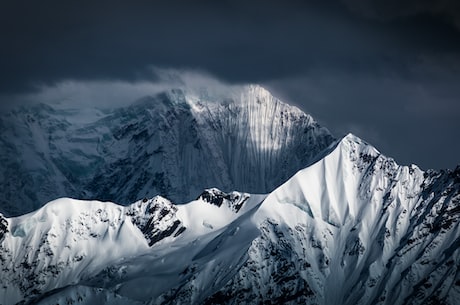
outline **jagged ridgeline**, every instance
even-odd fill
[[[42,104],[36,104],[17,108],[0,116],[0,211],[7,216],[19,215],[33,210],[58,197],[106,200],[126,205],[142,198],[162,195],[176,203],[187,202],[197,197],[205,188],[216,187],[225,191],[237,190],[252,193],[268,193],[285,181],[298,170],[308,165],[317,154],[331,144],[334,139],[326,129],[318,125],[312,117],[295,107],[281,102],[260,86],[244,86],[225,94],[214,95],[202,90],[199,94],[181,90],[173,90],[140,99],[129,106],[109,109],[72,109]]]
[[[316,162],[301,170],[267,196],[236,192],[226,193],[214,188],[205,190],[193,201],[178,206],[159,196],[122,206],[108,202],[84,201],[62,198],[49,203],[37,211],[18,217],[0,217],[0,304],[124,304],[267,304],[374,305],[439,304],[458,305],[460,298],[460,167],[452,171],[424,172],[415,166],[401,166],[362,140],[352,135],[348,135],[326,150]]]
[[[174,90],[142,99],[127,107],[106,110],[88,109],[71,110],[43,105],[15,109],[1,117],[1,179],[0,248],[0,304],[332,304],[398,304],[460,304],[460,166],[452,171],[423,171],[414,165],[401,166],[364,141],[350,134],[337,141],[307,114],[274,98],[261,87],[247,86],[223,95]],[[63,198],[48,203],[34,212],[16,217],[10,217],[30,210],[60,196],[109,200],[124,204]]]

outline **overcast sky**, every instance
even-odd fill
[[[451,0],[356,0],[278,1],[180,1],[29,1],[14,0],[0,2],[0,100],[3,106],[51,87],[68,88],[70,83],[83,83],[99,90],[98,96],[112,96],[108,86],[91,86],[100,82],[129,90],[158,80],[157,69],[173,69],[204,72],[230,84],[257,83],[264,85],[276,96],[303,109],[338,136],[352,132],[371,143],[384,153],[402,164],[416,163],[424,169],[454,168],[460,161],[460,5]]]

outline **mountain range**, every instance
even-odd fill
[[[350,134],[337,139],[298,108],[283,103],[259,86],[246,86],[228,96],[210,96],[207,92],[191,93],[184,89],[170,91],[142,99],[129,106],[115,109],[71,110],[41,104],[18,109],[0,118],[3,172],[0,226],[0,304],[361,304],[460,304],[460,170],[424,171],[414,165],[402,166],[357,136]],[[88,200],[62,198],[46,202],[64,195]]]
[[[113,201],[125,205],[144,197],[150,197],[159,194],[177,203],[184,203],[196,198],[206,188],[215,187],[225,191],[242,190],[252,193],[268,193],[310,162],[316,155],[335,140],[326,128],[322,127],[309,115],[297,108],[281,102],[260,86],[247,86],[223,96],[212,96],[205,90],[190,93],[180,88],[142,98],[127,106],[107,109],[83,108],[74,109],[57,105],[35,104],[16,108],[0,117],[0,161],[2,165],[0,176],[0,212],[11,217],[35,210],[49,201],[64,196],[81,199],[93,199]]]

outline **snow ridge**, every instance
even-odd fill
[[[15,218],[1,218],[2,240],[0,247],[0,264],[2,271],[0,293],[0,304],[13,304],[22,300],[37,301],[46,293],[71,285],[85,284],[100,273],[107,275],[112,264],[129,259],[155,254],[150,249],[164,246],[168,248],[172,241],[177,240],[179,244],[188,243],[204,233],[212,234],[236,218],[236,212],[230,207],[216,207],[204,200],[199,199],[186,205],[177,206],[164,198],[157,196],[151,199],[144,199],[125,207],[108,202],[90,201],[83,201],[66,198],[59,199],[51,202],[35,212]],[[230,198],[245,198],[237,203],[241,210],[239,215],[246,212],[253,204],[246,194],[233,193],[223,195]],[[207,207],[215,207],[211,214],[202,213],[196,214],[201,210],[207,210]],[[95,292],[85,290],[90,296]]]
[[[253,218],[263,233],[249,250],[250,258],[247,263],[252,269],[243,269],[232,281],[233,286],[222,289],[219,294],[228,295],[229,291],[238,291],[238,287],[274,287],[280,270],[287,270],[283,278],[293,278],[277,289],[287,287],[285,291],[271,290],[265,294],[244,296],[258,300],[282,298],[296,302],[323,304],[423,304],[428,302],[454,304],[459,300],[459,258],[459,218],[460,186],[459,171],[440,173],[425,173],[415,166],[399,166],[393,160],[382,155],[374,148],[353,135],[346,135],[329,155],[311,166],[299,172],[291,179],[269,195]],[[252,282],[246,283],[247,273],[252,274]],[[261,259],[269,252],[270,259]]]

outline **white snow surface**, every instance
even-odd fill
[[[37,211],[20,217],[6,218],[0,215],[0,267],[2,271],[0,290],[0,304],[14,304],[22,301],[43,304],[69,303],[76,304],[331,304],[460,304],[460,228],[460,167],[453,171],[424,172],[415,166],[400,166],[360,139],[351,134],[329,146],[318,161],[303,169],[266,196],[235,192],[226,193],[214,188],[205,190],[197,199],[181,206],[159,196],[139,201],[125,207],[108,202],[82,201],[65,198],[52,201]]]

